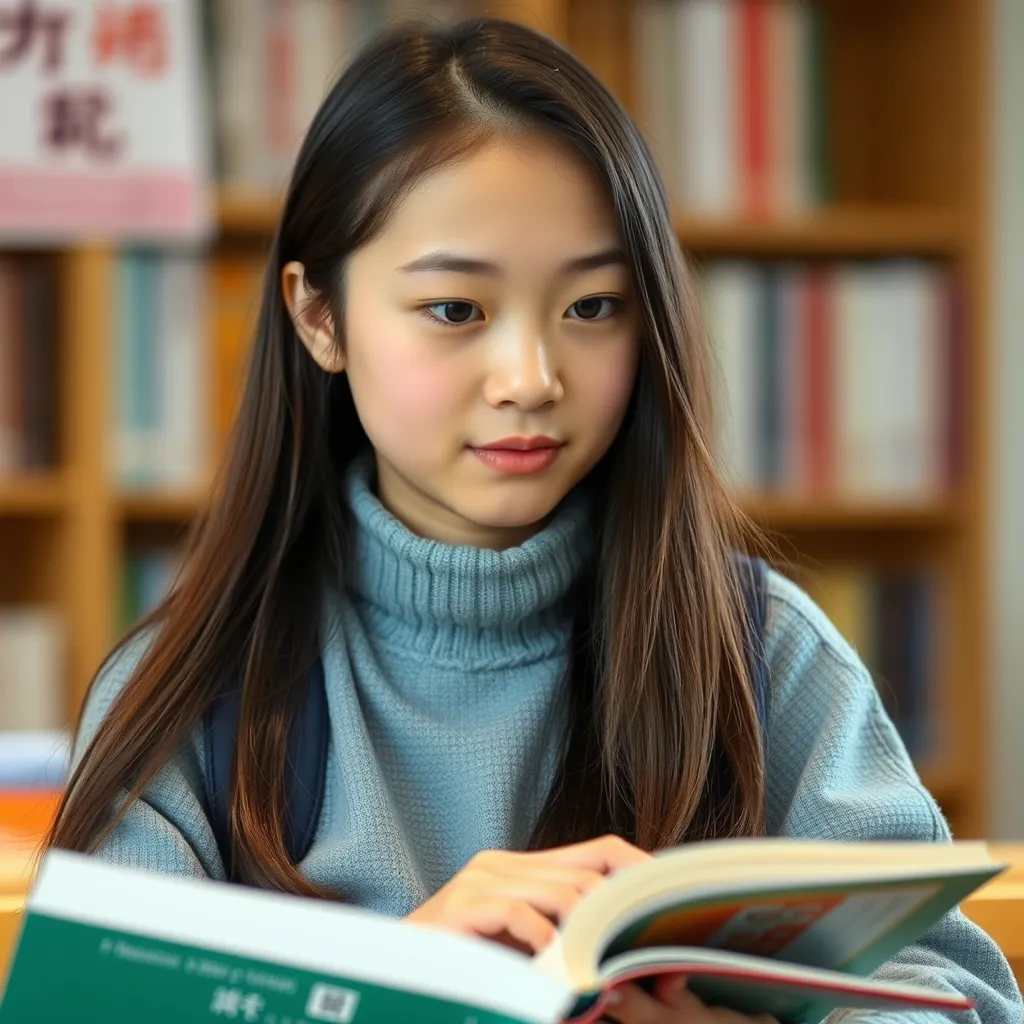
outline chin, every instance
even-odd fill
[[[491,500],[481,500],[473,502],[471,507],[459,509],[460,514],[470,521],[489,528],[522,529],[539,525],[551,514],[565,496],[561,493],[544,495],[529,494],[511,495],[506,493]]]

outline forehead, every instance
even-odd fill
[[[621,243],[617,220],[605,192],[591,168],[565,144],[541,132],[527,132],[488,141],[459,160],[435,170],[414,185],[372,244],[400,259],[414,257],[424,249],[460,247],[485,257],[500,258],[497,246],[513,260],[517,252],[556,263],[585,251]]]

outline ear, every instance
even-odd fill
[[[284,300],[297,334],[316,363],[327,373],[341,373],[344,369],[344,360],[340,345],[336,343],[333,319],[318,295],[309,289],[306,280],[304,266],[296,261],[291,261],[282,269],[281,284]]]

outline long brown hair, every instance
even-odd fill
[[[742,605],[731,555],[744,524],[721,482],[708,444],[709,394],[706,354],[695,288],[679,250],[662,185],[633,122],[599,81],[566,50],[527,28],[501,20],[473,19],[448,28],[405,21],[385,32],[359,52],[321,105],[301,148],[270,254],[243,404],[210,509],[191,535],[183,572],[167,601],[141,626],[152,631],[148,648],[71,777],[49,844],[74,850],[94,850],[116,827],[127,801],[140,795],[198,724],[226,678],[241,672],[242,702],[231,809],[238,877],[259,886],[306,894],[319,893],[289,862],[283,834],[285,743],[301,680],[321,651],[320,599],[327,582],[344,579],[346,519],[339,481],[351,459],[367,445],[345,378],[322,373],[298,340],[282,300],[279,275],[287,261],[298,260],[337,325],[343,323],[343,270],[346,258],[372,237],[419,176],[511,126],[537,127],[567,141],[602,181],[619,221],[642,318],[642,354],[628,419],[593,479],[600,545],[577,617],[568,683],[572,711],[562,764],[530,843],[540,847],[614,831],[649,849],[697,838],[753,834],[763,831],[764,776],[758,716],[748,679]]]

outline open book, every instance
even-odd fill
[[[840,844],[778,840],[742,840],[691,845],[659,854],[650,861],[621,871],[580,901],[552,946],[533,959],[484,941],[435,931],[343,906],[203,881],[172,878],[118,868],[78,855],[52,851],[44,860],[30,898],[0,1014],[0,1024],[42,1020],[102,1020],[107,1024],[167,1024],[206,1019],[268,1024],[373,1024],[407,1020],[430,1024],[551,1024],[564,1019],[595,1020],[601,1013],[604,992],[626,979],[645,981],[664,972],[682,972],[695,993],[710,1004],[771,1015],[788,1024],[819,1021],[835,1007],[967,1010],[971,1002],[946,992],[869,980],[865,977],[915,939],[962,898],[1001,870],[981,844]]]

